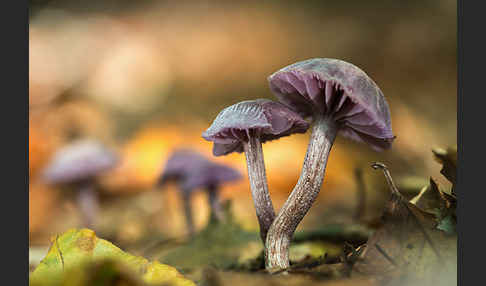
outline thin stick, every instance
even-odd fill
[[[392,265],[397,266],[397,263],[384,251],[386,250],[384,250],[377,244],[375,244],[376,249],[389,261]]]

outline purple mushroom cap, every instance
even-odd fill
[[[162,186],[167,180],[177,180],[181,178],[195,165],[206,164],[209,162],[205,157],[200,154],[188,149],[180,149],[174,151],[169,157],[166,163],[163,171],[159,178],[158,186]]]
[[[243,146],[242,142],[247,142],[250,135],[250,131],[257,131],[260,135],[260,140],[262,143],[296,133],[305,133],[310,124],[302,118],[299,114],[291,110],[283,104],[266,99],[257,99],[255,100],[243,101],[223,109],[217,116],[212,124],[202,135],[204,139],[214,142],[213,149],[213,155],[218,156],[225,155],[234,152],[243,152]]]
[[[285,67],[268,77],[270,89],[282,103],[288,106],[303,116],[308,116],[319,113],[332,117],[340,126],[340,133],[347,137],[357,141],[369,143],[376,150],[380,150],[390,148],[394,137],[391,127],[391,121],[389,107],[381,90],[376,84],[364,71],[352,64],[341,60],[321,58],[317,58],[299,62]]]
[[[44,172],[44,179],[50,183],[54,184],[63,183],[73,183],[93,178],[101,173],[114,167],[119,162],[118,157],[113,151],[109,150],[99,142],[90,140],[82,140],[71,144],[57,151]]]
[[[208,162],[210,163],[204,166],[202,165],[197,166],[191,170],[187,177],[182,184],[182,189],[192,190],[205,187],[213,186],[217,186],[223,184],[227,182],[234,181],[241,179],[242,175],[236,170],[230,167],[218,164],[212,162]]]
[[[210,161],[200,154],[190,150],[185,149],[181,149],[174,152],[169,158],[163,172],[160,177],[158,185],[161,186],[169,180],[173,180],[178,181],[181,185],[181,189],[185,191],[191,191],[200,188],[220,185],[224,183],[241,179],[242,175],[236,170],[230,167],[212,162]]]

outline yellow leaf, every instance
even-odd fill
[[[155,261],[151,263],[150,262],[145,273],[143,276],[144,281],[151,285],[158,285],[164,283],[169,283],[169,285],[188,286],[193,286],[194,284],[192,281],[187,279],[174,268],[168,265],[159,263],[158,261]]]
[[[152,285],[162,283],[169,283],[169,285],[186,286],[196,286],[193,282],[187,279],[183,276],[173,267],[156,262],[150,262],[145,258],[136,256],[126,253],[108,241],[98,238],[92,230],[86,229],[71,229],[60,235],[52,238],[52,244],[46,256],[40,263],[30,276],[30,285],[62,285],[64,276],[68,273],[84,271],[95,263],[110,260],[122,264],[130,271],[140,276],[143,281]],[[70,281],[69,285],[84,285],[76,281]],[[77,275],[73,277],[81,277],[84,275]]]

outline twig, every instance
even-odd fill
[[[440,259],[442,258],[440,254],[432,240],[426,231],[424,227],[420,222],[416,216],[409,207],[408,203],[401,194],[395,184],[388,169],[385,164],[378,162],[374,162],[371,166],[375,169],[381,169],[384,173],[384,175],[391,190],[394,195],[398,196],[399,202],[403,204],[411,216],[414,222],[419,229],[422,233],[436,255]]]
[[[396,267],[398,266],[396,262],[384,251],[386,250],[384,250],[377,244],[375,244],[376,249],[393,265]]]

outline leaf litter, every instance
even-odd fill
[[[431,177],[429,186],[426,187],[415,197],[409,202],[398,190],[387,167],[381,163],[374,163],[372,167],[383,171],[391,192],[390,197],[382,216],[382,227],[375,232],[369,239],[359,257],[353,265],[353,277],[362,275],[375,278],[382,285],[456,285],[457,251],[457,235],[455,231],[456,218],[455,213],[456,198],[441,190]]]
[[[183,270],[186,276],[201,285],[210,286],[233,285],[373,285],[457,285],[457,235],[455,227],[457,220],[455,209],[458,202],[454,192],[457,148],[433,149],[434,158],[443,165],[441,172],[452,184],[451,190],[443,190],[433,178],[411,198],[401,194],[386,166],[376,162],[373,167],[384,172],[390,191],[390,197],[382,214],[380,227],[371,235],[365,230],[350,232],[350,228],[336,226],[325,229],[296,233],[291,250],[292,264],[286,271],[270,275],[264,271],[263,256],[258,234],[244,230],[232,219],[229,208],[225,209],[231,218],[224,223],[210,222],[207,227],[192,239],[177,244],[175,248],[159,252],[153,248],[147,256],[161,260]],[[174,267],[125,253],[109,242],[96,237],[91,230],[70,230],[54,239],[48,254],[31,274],[31,285],[118,285],[113,281],[123,281],[122,285],[153,285],[162,281],[171,285],[195,285],[192,281],[184,277]],[[365,189],[361,181],[360,188]]]

